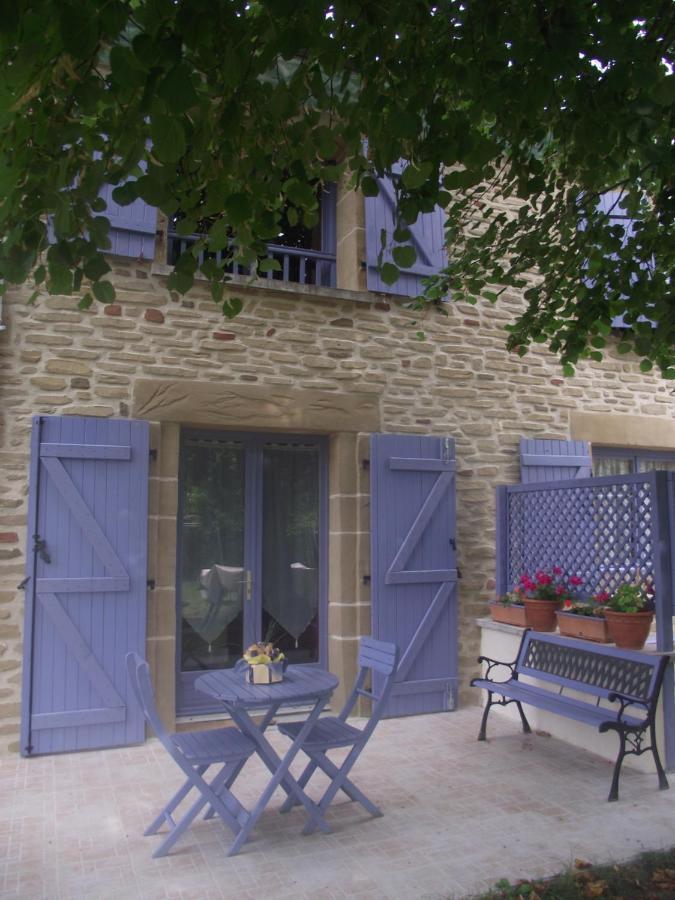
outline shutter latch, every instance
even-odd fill
[[[39,534],[34,534],[34,541],[33,552],[39,555],[42,561],[47,564],[51,564],[51,558],[46,548],[47,546],[45,540],[40,538]]]

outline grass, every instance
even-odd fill
[[[497,883],[492,891],[474,898],[474,900],[516,900],[522,898],[529,900],[578,900],[582,898],[612,898],[616,900],[673,900],[675,896],[675,846],[668,851],[647,852],[625,863],[593,866],[582,860],[576,860],[572,869],[549,879],[523,880],[513,883],[504,880]]]

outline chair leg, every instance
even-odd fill
[[[193,788],[192,782],[188,778],[181,788],[146,829],[143,836],[153,835],[166,823],[172,824],[171,814]],[[202,776],[208,767],[205,764],[196,768],[199,775]]]
[[[493,695],[491,691],[488,691],[488,696],[486,705],[483,714],[477,741],[486,741],[486,728],[488,716],[493,702],[492,697]]]
[[[669,789],[669,783],[662,765],[658,751],[656,739],[656,731],[653,721],[650,726],[650,731],[651,747],[655,762],[659,783],[659,790]]]
[[[516,703],[520,716],[523,728],[523,732],[527,734],[531,733],[531,728],[524,712],[520,701],[516,701]]]
[[[311,758],[305,769],[298,780],[298,784],[300,788],[304,789],[317,767],[317,763]],[[286,813],[296,806],[302,805],[295,795],[289,793],[280,810],[281,813]]]
[[[335,770],[335,774],[331,783],[327,789],[318,805],[321,815],[325,813],[336,794],[348,780],[347,776],[361,752],[363,748],[364,744],[355,744],[350,751],[339,770],[325,757],[329,767]],[[310,821],[306,825],[302,833],[306,835],[313,833],[316,829],[316,822]],[[349,782],[350,788],[356,790],[354,786]],[[382,813],[374,807],[380,815]],[[322,759],[319,766],[325,761]],[[368,802],[367,798],[363,798]]]
[[[345,777],[343,781],[340,785],[340,789],[353,801],[361,804],[372,817],[383,817],[382,811],[358,788],[353,783],[349,778]],[[317,752],[312,755],[317,764],[329,777],[334,778],[338,775],[341,770],[329,758],[324,752]]]
[[[213,806],[221,818],[231,829],[236,835],[241,831],[242,825],[237,818],[244,809],[229,791],[225,787],[225,783],[232,774],[233,764],[223,766],[210,784],[203,779],[202,773],[206,767],[202,766],[194,768],[190,774],[181,764],[188,777],[189,785],[199,791],[200,795],[182,817],[174,826],[153,854],[154,858],[166,855],[178,839],[183,834],[194,819],[207,804]],[[235,808],[233,813],[228,807],[228,803]],[[221,796],[221,792],[226,792],[225,798]]]

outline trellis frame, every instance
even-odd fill
[[[656,622],[657,652],[673,653],[673,617],[675,610],[675,472],[653,471],[638,474],[498,486],[496,494],[496,583],[498,595],[510,591],[522,572],[559,565],[567,572],[582,575],[588,594],[603,589],[615,589],[628,573],[632,577],[638,573],[656,586]],[[663,693],[666,769],[675,770],[675,690],[672,662],[664,678]]]

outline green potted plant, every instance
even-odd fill
[[[609,592],[601,592],[586,600],[567,598],[560,609],[556,611],[558,626],[561,635],[580,638],[596,642],[609,643],[610,639],[605,614],[605,606],[610,598]]]
[[[573,589],[580,587],[584,581],[577,575],[566,576],[560,566],[553,566],[550,572],[541,569],[536,571],[533,577],[526,573],[521,576],[518,591],[523,597],[526,625],[538,631],[549,632],[555,631],[557,626],[556,611],[568,600],[575,600]]]
[[[605,612],[610,637],[617,647],[628,649],[642,649],[649,633],[654,615],[653,586],[645,586],[639,580],[633,583],[627,582],[621,584],[607,602]]]
[[[512,625],[520,627],[525,627],[525,609],[522,596],[518,591],[513,591],[502,596],[490,604],[490,609],[492,620],[499,623]]]

